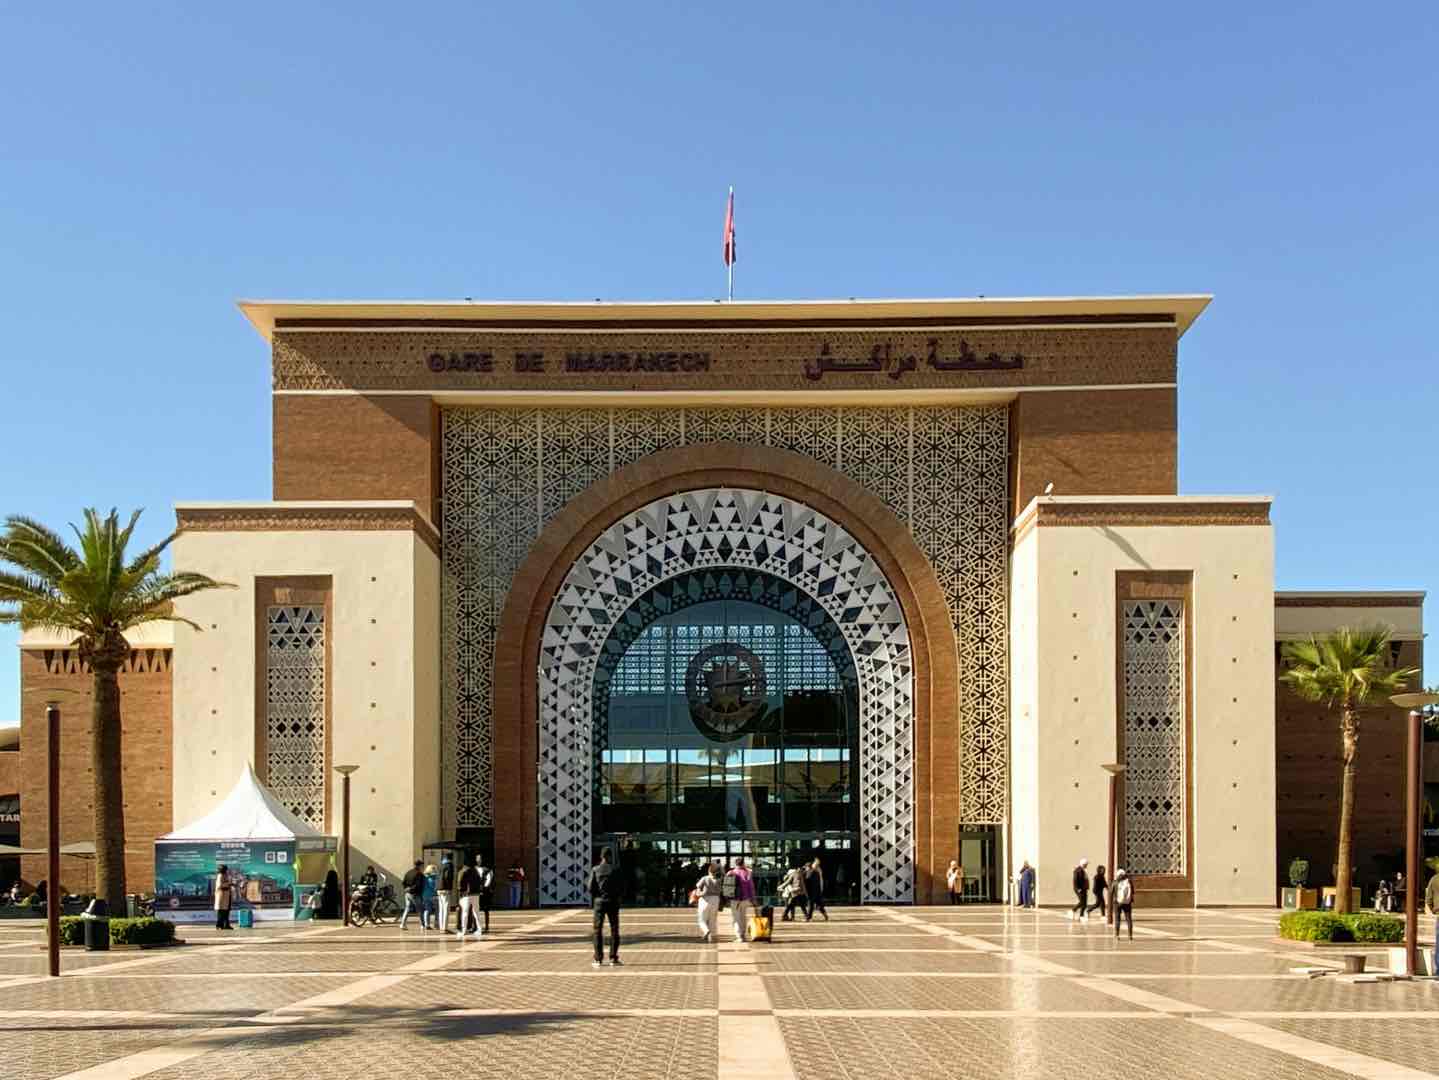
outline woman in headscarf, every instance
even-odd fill
[[[229,915],[232,904],[232,898],[233,888],[229,878],[227,865],[219,863],[214,884],[214,909],[216,913],[216,930],[227,930],[232,929],[229,920]]]

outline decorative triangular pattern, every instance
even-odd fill
[[[291,812],[319,831],[325,826],[325,610],[319,606],[271,606],[267,608],[266,695],[266,776],[269,787]]]
[[[493,654],[497,624],[513,574],[543,527],[573,495],[623,466],[651,454],[722,439],[792,450],[843,472],[879,496],[904,520],[931,563],[947,598],[960,649],[960,819],[969,825],[1004,821],[1007,766],[1007,666],[1008,412],[1001,407],[560,409],[451,408],[443,411],[442,463],[443,497],[442,709],[449,737],[441,741],[444,828],[492,825],[491,743]],[[753,522],[738,508],[732,515],[745,528]],[[612,540],[620,552],[629,541],[619,535]]]
[[[1125,857],[1131,872],[1143,874],[1183,874],[1185,870],[1185,622],[1183,601],[1177,599],[1125,601],[1123,653],[1125,764]]]
[[[539,682],[540,798],[540,899],[547,904],[581,903],[591,854],[592,798],[597,740],[593,725],[597,710],[594,688],[598,661],[614,631],[637,601],[670,579],[708,569],[753,569],[779,577],[818,604],[838,627],[858,677],[860,716],[861,887],[866,901],[905,902],[913,899],[914,806],[913,801],[913,670],[909,636],[893,589],[865,550],[836,523],[804,504],[770,493],[744,489],[709,489],[664,497],[624,517],[582,553],[555,598],[541,634]]]

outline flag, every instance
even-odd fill
[[[734,190],[732,186],[729,191],[727,210],[724,229],[724,244],[723,249],[725,266],[731,266],[736,260],[736,256],[734,216]]]

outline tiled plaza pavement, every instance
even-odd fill
[[[1264,911],[1142,912],[1135,941],[1116,942],[1099,921],[1074,925],[1057,913],[968,908],[833,909],[831,922],[780,924],[772,945],[699,944],[690,910],[627,911],[622,968],[591,968],[587,912],[497,912],[491,934],[478,944],[412,928],[266,927],[220,935],[207,928],[182,928],[186,948],[94,954],[66,951],[60,980],[47,980],[38,923],[0,922],[0,1078],[251,1078],[407,1075],[701,1080],[714,1077],[868,1080],[874,1077],[1162,1077],[1265,1076],[1278,1080],[1439,1075],[1439,982],[1356,983],[1333,974],[1313,979],[1291,973],[1297,965],[1339,967],[1339,955],[1274,942],[1275,913]]]

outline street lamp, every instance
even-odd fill
[[[341,841],[342,877],[341,897],[343,914],[343,925],[350,926],[350,775],[360,767],[357,765],[336,765],[333,770],[342,775],[342,837]]]
[[[1108,831],[1107,836],[1108,858],[1108,871],[1112,882],[1116,872],[1118,808],[1119,804],[1118,787],[1121,778],[1127,767],[1124,763],[1112,763],[1101,766],[1109,775]],[[1114,924],[1116,916],[1112,896],[1106,908],[1106,924]]]
[[[1420,820],[1423,795],[1422,742],[1423,710],[1439,704],[1439,693],[1419,693],[1394,694],[1389,700],[1395,705],[1408,710],[1408,725],[1406,813],[1405,968],[1406,976],[1412,977],[1417,970],[1418,932],[1418,892],[1421,879],[1420,870],[1421,837]]]
[[[61,899],[60,880],[60,850],[59,771],[61,715],[58,701],[48,701],[45,706],[47,725],[47,789],[48,807],[47,868],[48,878],[47,901],[48,963],[49,976],[56,977],[60,976],[59,945],[59,919]]]

